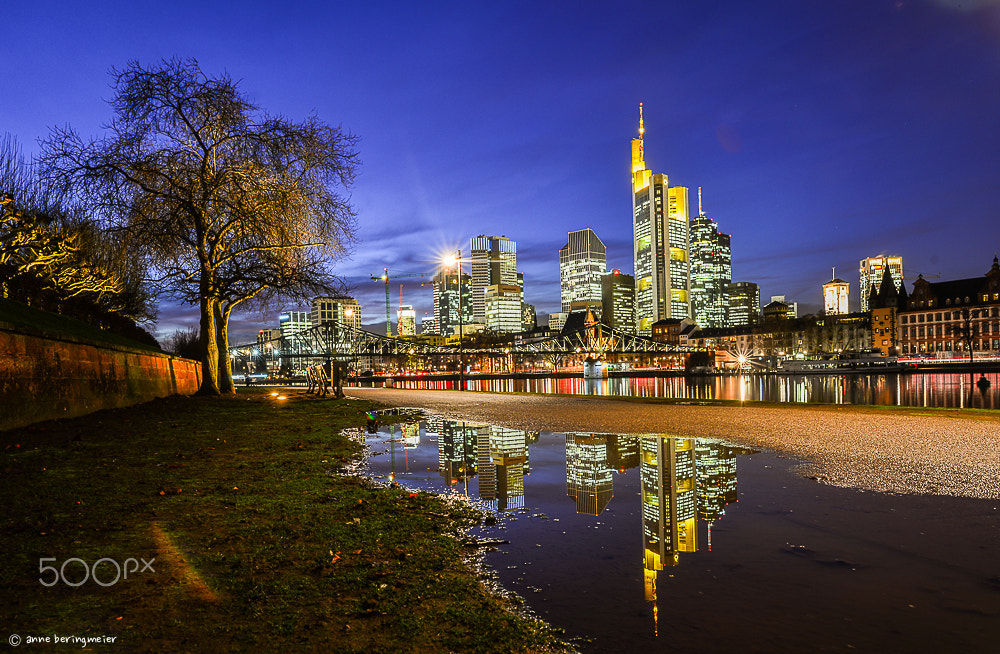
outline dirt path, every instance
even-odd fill
[[[741,406],[713,406],[649,403],[578,397],[364,388],[344,388],[347,395],[379,401],[396,406],[420,408],[449,417],[536,431],[580,431],[596,433],[660,433],[668,435],[711,437],[777,451],[808,462],[798,471],[835,485],[897,493],[931,494],[1000,499],[1000,421],[993,419],[980,420],[912,411],[904,414],[886,410],[868,411],[847,407]]]

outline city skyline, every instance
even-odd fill
[[[997,3],[918,0],[826,4],[779,2],[760,7],[728,2],[686,4],[668,9],[637,3],[460,5],[301,5],[282,13],[252,1],[236,16],[223,7],[197,4],[204,21],[186,20],[193,3],[178,2],[168,10],[111,1],[101,13],[43,1],[9,7],[10,40],[1,68],[6,82],[0,122],[30,156],[51,126],[69,124],[89,139],[111,118],[107,71],[132,59],[148,62],[171,56],[196,57],[209,75],[227,72],[266,110],[300,120],[311,113],[360,137],[361,170],[350,196],[358,211],[358,238],[351,257],[334,268],[352,285],[368,328],[383,323],[385,287],[369,278],[376,273],[434,273],[443,255],[463,249],[476,234],[504,234],[518,243],[518,262],[525,279],[525,298],[542,316],[560,310],[559,253],[568,232],[591,228],[607,246],[607,268],[632,274],[632,227],[629,209],[629,141],[636,137],[637,104],[644,103],[647,166],[677,186],[704,190],[705,213],[733,238],[732,280],[758,283],[762,297],[784,295],[805,313],[819,310],[832,266],[851,284],[851,309],[859,309],[857,261],[882,254],[902,255],[908,278],[920,273],[954,279],[978,276],[1000,245],[998,202],[1000,89],[1000,18]],[[421,318],[432,313],[431,291],[416,278],[404,280],[404,300]],[[238,314],[231,325],[235,343],[274,323],[284,305],[265,317]],[[197,324],[194,310],[163,305],[157,336]],[[37,48],[39,31],[52,38]]]

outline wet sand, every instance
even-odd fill
[[[934,411],[898,413],[890,410],[867,411],[851,407],[739,406],[651,403],[583,397],[501,394],[472,392],[361,388],[344,388],[348,396],[373,400],[400,407],[420,408],[452,418],[536,431],[578,431],[598,433],[649,433],[716,438],[742,445],[764,448],[807,462],[796,471],[832,485],[899,494],[923,494],[1000,499],[1000,421],[991,415],[980,419],[947,416]]]

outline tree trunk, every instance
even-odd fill
[[[200,301],[201,318],[200,327],[200,337],[203,356],[202,383],[198,394],[207,395],[216,395],[220,394],[218,383],[219,361],[216,336],[214,307],[218,300],[203,296]]]
[[[221,303],[217,302],[214,310],[217,329],[216,336],[219,361],[219,388],[221,394],[235,394],[236,391],[232,376],[232,360],[229,355],[228,332],[228,322],[230,314],[229,310],[222,311]]]

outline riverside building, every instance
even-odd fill
[[[932,283],[920,276],[913,282],[913,289],[905,300],[905,308],[899,308],[899,354],[940,358],[993,357],[1000,355],[1000,264],[995,256],[991,268],[983,277]]]

